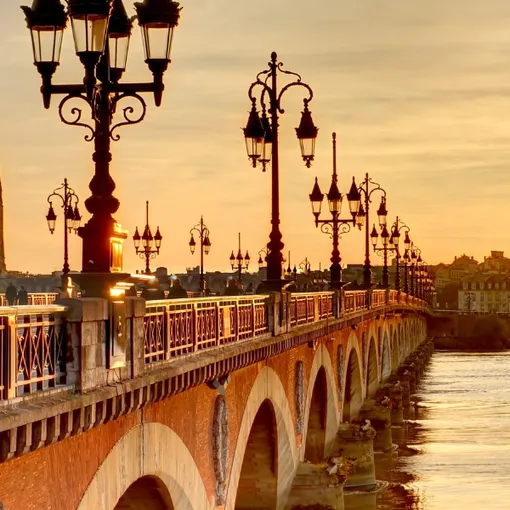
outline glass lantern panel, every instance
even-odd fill
[[[148,60],[170,60],[171,51],[173,36],[173,28],[166,23],[148,23],[142,26],[142,33],[144,45],[145,59]]]
[[[42,62],[51,62],[60,63],[61,50],[63,37],[63,29],[45,26],[33,27],[31,31],[34,57],[34,61],[37,63]]]
[[[76,15],[71,17],[71,21],[75,45],[76,53],[92,52],[103,53],[105,47],[105,43],[107,23],[107,17],[102,15]]]
[[[258,138],[245,138],[246,149],[249,157],[252,158],[259,159],[263,152],[264,148],[264,140],[263,136]]]
[[[301,151],[303,159],[304,158],[313,158],[315,152],[315,148],[316,138],[301,138],[303,139],[299,139],[300,143]]]
[[[125,70],[127,65],[127,61],[128,55],[130,38],[129,35],[122,34],[109,34],[108,40],[109,48],[109,55],[110,67],[113,69],[118,69]]]

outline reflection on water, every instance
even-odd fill
[[[510,368],[510,353],[484,354],[435,353],[417,392],[418,406],[410,410],[406,427],[392,429],[394,443],[399,445],[398,454],[376,454],[376,478],[389,482],[388,488],[376,494],[358,494],[345,496],[345,510],[508,510],[510,506],[510,382],[508,375]]]

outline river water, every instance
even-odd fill
[[[510,510],[510,352],[488,354],[435,352],[415,395],[418,405],[410,410],[408,426],[392,429],[394,442],[399,446],[398,454],[375,454],[377,479],[388,483],[387,488],[376,494],[345,495],[345,510]]]

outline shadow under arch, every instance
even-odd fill
[[[381,381],[386,382],[389,378],[391,374],[392,370],[391,355],[388,335],[385,331],[382,343],[382,348],[381,371]]]
[[[396,332],[394,332],[393,335],[391,343],[392,359],[391,367],[392,371],[392,372],[396,372],[399,366],[400,361],[399,348],[398,340]]]
[[[367,398],[371,398],[375,397],[378,388],[379,382],[379,378],[377,358],[376,343],[374,337],[371,337],[369,345],[369,350],[368,355],[366,375],[366,394]]]
[[[169,427],[160,423],[153,422],[140,425],[132,429],[119,440],[104,459],[86,490],[76,510],[114,510],[125,494],[132,486],[138,488],[151,477],[158,479],[158,487],[164,486],[170,499],[173,506],[168,506],[166,510],[207,510],[212,508],[212,503],[208,499],[204,483],[192,454],[179,436]],[[136,486],[138,480],[147,479]]]
[[[267,398],[261,405],[254,419],[247,442],[238,485],[235,504],[235,509],[264,509],[271,510],[277,507],[277,474],[278,454],[276,440],[276,419],[274,407]],[[253,489],[258,486],[258,490]]]
[[[314,395],[314,390],[318,391],[317,380],[320,374],[321,379],[320,384],[325,386],[326,390],[321,398],[325,402],[324,417],[324,454],[327,456],[331,454],[334,446],[340,420],[339,397],[336,383],[335,372],[329,351],[324,344],[320,344],[315,353],[314,359],[311,367],[307,385],[307,392],[305,400],[304,426],[303,429],[303,443],[305,446],[308,440],[308,429],[310,425],[310,416],[312,408],[312,403]],[[301,450],[301,455],[300,460],[305,460],[306,456],[306,446]],[[343,367],[337,367],[336,373],[338,374],[338,368],[343,372]],[[338,384],[342,387],[342,382]]]
[[[133,483],[128,488],[121,497],[114,510],[174,510],[174,506],[167,488],[164,484],[158,477],[150,476],[143,476]]]
[[[323,461],[325,456],[327,416],[327,408],[328,390],[326,378],[326,373],[323,367],[320,367],[314,382],[309,412],[304,455],[305,460],[314,463],[319,463]]]
[[[363,403],[363,393],[361,369],[358,353],[353,349],[351,348],[346,369],[345,384],[343,411],[343,421],[351,421],[357,417]]]
[[[234,510],[236,502],[240,478],[246,451],[253,424],[262,405],[268,400],[274,413],[275,425],[275,447],[277,490],[276,504],[274,508],[278,509],[282,508],[288,497],[299,461],[299,455],[295,439],[295,429],[286,393],[280,379],[274,370],[266,366],[260,372],[251,389],[240,425],[229,476],[225,510]]]

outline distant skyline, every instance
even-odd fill
[[[255,271],[258,251],[266,245],[270,228],[270,173],[251,168],[245,154],[242,130],[250,107],[246,91],[258,72],[266,68],[271,51],[277,51],[286,68],[299,73],[315,92],[310,108],[319,130],[315,162],[309,170],[302,163],[294,130],[299,121],[302,99],[300,91],[287,96],[281,124],[281,218],[285,255],[290,249],[292,266],[308,257],[313,267],[329,267],[331,240],[315,228],[308,198],[316,174],[324,193],[329,187],[331,171],[331,132],[337,132],[339,187],[346,194],[353,174],[359,183],[366,171],[388,191],[389,222],[397,215],[411,227],[412,236],[428,263],[446,262],[465,253],[480,261],[494,249],[510,254],[508,195],[510,191],[510,5],[506,0],[431,0],[419,3],[402,0],[322,0],[313,6],[303,0],[260,0],[256,12],[244,3],[224,0],[182,0],[182,18],[174,37],[173,61],[165,77],[166,88],[161,109],[156,109],[150,95],[145,122],[120,130],[121,140],[112,144],[112,172],[121,206],[115,217],[131,234],[145,223],[145,200],[150,200],[151,226],[159,226],[163,235],[161,255],[152,262],[152,267],[165,266],[174,273],[199,264],[199,255],[188,252],[189,230],[203,217],[211,232],[212,251],[206,258],[206,271],[228,270],[230,252],[237,249],[237,233],[242,232],[242,249],[249,250]],[[67,177],[83,202],[89,195],[88,184],[93,174],[92,145],[82,140],[86,132],[60,122],[55,99],[47,112],[41,104],[39,75],[32,63],[30,39],[20,7],[32,0],[1,2],[0,15],[4,43],[0,48],[3,70],[0,82],[0,174],[4,192],[6,259],[8,269],[47,273],[62,267],[62,214],[58,210],[57,231],[51,237],[46,227],[47,195]],[[62,63],[55,75],[54,83],[80,82],[84,74],[74,51],[70,26],[64,37]],[[134,28],[125,80],[151,79],[143,61],[139,28]],[[340,239],[342,263],[363,263],[363,235],[357,229]],[[143,269],[143,263],[135,254],[130,236],[125,245],[125,270]],[[81,238],[71,236],[70,260],[73,270],[81,270]],[[124,1],[129,14],[133,14],[132,1]],[[374,266],[382,261],[372,254]],[[371,214],[374,221],[378,196]]]

